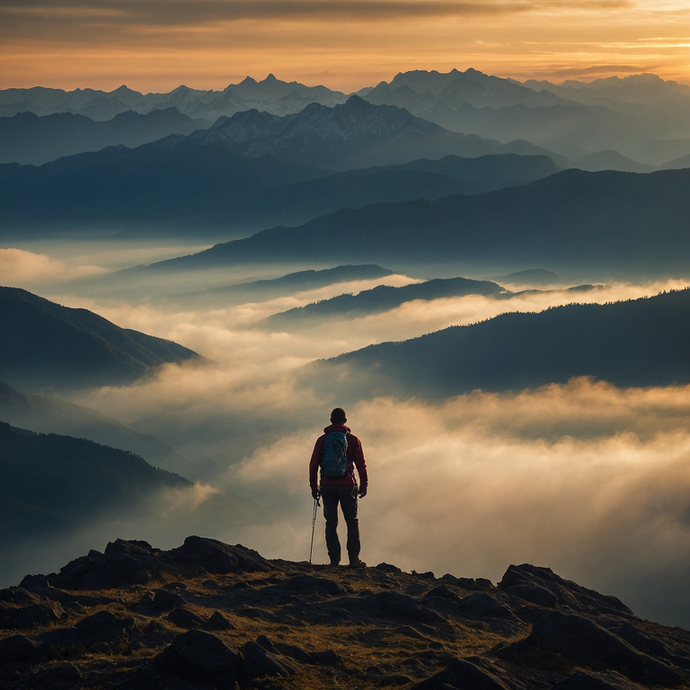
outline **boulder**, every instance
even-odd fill
[[[615,597],[601,594],[560,577],[547,568],[525,564],[518,566],[510,565],[498,586],[505,592],[539,605],[552,607],[556,605],[567,606],[575,611],[586,613],[633,617],[633,612]],[[555,598],[547,596],[543,590],[548,590]]]
[[[213,539],[194,536],[189,536],[182,546],[168,552],[169,560],[173,563],[214,574],[222,574],[238,572],[269,571],[275,568],[257,552],[240,545],[231,546]]]
[[[216,611],[210,615],[208,623],[210,628],[218,630],[228,630],[235,629],[235,627],[220,611]]]
[[[22,635],[16,635],[0,640],[0,665],[15,663],[33,663],[42,661],[45,656],[36,643]]]
[[[116,588],[147,583],[162,576],[166,569],[159,556],[161,552],[153,549],[147,542],[117,540],[108,544],[103,554],[93,550],[86,556],[77,559],[69,563],[50,579],[50,584],[55,587],[71,590],[95,590]]]
[[[154,591],[154,595],[152,605],[155,610],[162,611],[166,611],[175,608],[181,608],[186,605],[186,601],[180,594],[164,589],[158,589]]]
[[[48,624],[61,619],[65,615],[65,611],[59,603],[55,602],[48,602],[23,607],[15,608],[0,609],[0,629],[28,629],[37,626],[44,626]]]
[[[280,587],[289,592],[303,592],[307,591],[321,595],[326,594],[335,595],[344,593],[344,588],[338,583],[332,580],[325,578],[321,578],[306,574],[292,577],[281,584]]]
[[[95,653],[112,653],[120,651],[128,647],[135,621],[132,617],[121,618],[106,610],[102,610],[80,621],[72,627],[53,630],[44,633],[39,636],[42,647],[54,654],[59,650],[81,649]]]
[[[499,654],[502,658],[515,659],[536,655],[543,656],[545,652],[561,657],[573,665],[586,667],[594,671],[618,671],[635,682],[658,685],[664,687],[674,687],[682,682],[682,678],[676,670],[660,661],[638,651],[619,637],[604,629],[588,618],[572,614],[565,614],[559,611],[550,611],[536,621],[528,637],[501,650]]]
[[[511,586],[507,587],[502,591],[509,595],[534,604],[548,608],[554,608],[558,602],[558,597],[554,592],[546,588],[537,585],[518,582]]]
[[[164,672],[194,681],[204,681],[221,690],[232,690],[236,687],[240,658],[238,653],[227,646],[216,636],[202,631],[191,630],[175,637],[169,647],[156,657],[154,664]]]
[[[168,614],[168,618],[176,627],[187,629],[198,629],[206,627],[206,621],[190,610],[182,608],[176,608]]]
[[[375,599],[379,605],[384,614],[391,616],[410,617],[416,617],[417,613],[419,612],[420,608],[416,601],[411,597],[397,592],[389,591],[384,591],[375,595]]]
[[[243,665],[244,673],[248,679],[253,680],[257,678],[292,675],[298,671],[298,665],[293,661],[267,650],[261,643],[251,641],[246,643],[243,649]]]
[[[40,599],[38,595],[20,586],[18,587],[14,586],[9,588],[0,590],[0,602],[10,604],[17,606],[39,603]]]
[[[459,599],[458,595],[446,585],[440,585],[428,591],[424,596],[430,598],[455,599]]]
[[[484,617],[511,620],[515,618],[513,612],[507,607],[503,603],[495,594],[490,594],[487,592],[477,592],[462,599],[458,604],[459,611],[466,617],[479,619]]]
[[[424,681],[413,686],[413,690],[445,690],[449,688],[460,690],[509,690],[510,686],[506,684],[495,675],[481,668],[478,664],[466,659],[457,659],[450,663],[447,668]]]

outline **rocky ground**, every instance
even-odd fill
[[[190,536],[180,548],[164,552],[139,541],[118,541],[67,564],[58,574],[27,576],[19,587],[0,590],[0,689],[125,688],[147,690],[365,688],[389,687],[422,690],[493,690],[520,689],[593,690],[649,688],[690,688],[690,633],[640,620],[621,602],[560,578],[548,569],[529,565],[511,566],[497,586],[486,580],[403,572],[388,563],[356,570],[268,560],[248,548]]]

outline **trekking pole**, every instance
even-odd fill
[[[314,500],[312,524],[311,545],[310,549],[309,564],[312,565],[312,560],[314,540],[315,526],[317,515],[317,509],[320,504],[320,490]]]

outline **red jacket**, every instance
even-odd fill
[[[354,472],[354,467],[356,467],[359,478],[360,489],[368,486],[368,477],[366,465],[360,440],[352,434],[347,426],[339,424],[332,424],[324,429],[324,434],[317,439],[312,455],[309,467],[309,480],[311,489],[319,488],[318,477],[321,460],[322,448],[326,435],[332,432],[347,432],[347,448],[346,455],[348,462],[348,476],[341,478],[321,478],[321,484],[355,485]]]

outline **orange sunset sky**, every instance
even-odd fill
[[[200,89],[220,89],[249,75],[262,80],[270,71],[279,78],[351,92],[410,69],[463,70],[472,67],[493,75],[519,79],[536,78],[559,82],[574,78],[588,81],[598,77],[653,72],[664,78],[690,84],[690,2],[655,0],[479,0],[471,3],[440,0],[49,0],[0,0],[0,88],[42,86],[70,89],[85,87],[111,90],[123,84],[143,92],[167,92],[181,84]]]

